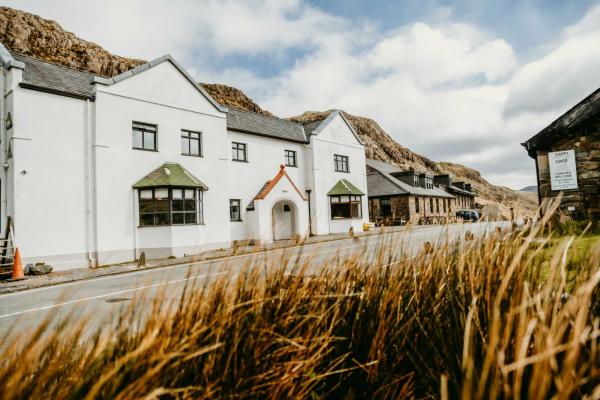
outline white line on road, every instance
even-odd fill
[[[206,274],[200,275],[164,282],[118,291],[95,296],[92,296],[46,306],[29,309],[2,315],[0,315],[0,319],[32,312],[40,311],[77,303],[121,294],[132,292],[139,290],[171,284],[196,279],[225,274],[230,271],[223,271],[213,274]]]
[[[258,255],[266,255],[266,253],[279,252],[289,250],[289,248],[282,248],[259,253],[251,253],[228,257],[220,259],[208,260],[159,268],[150,269],[143,271],[128,273],[93,279],[40,288],[3,295],[0,298],[37,291],[86,283],[118,278],[122,278],[125,275],[129,276],[161,271],[210,263],[227,261],[227,260]],[[3,315],[0,315],[0,319],[54,308],[77,303],[136,291],[144,289],[177,283],[189,280],[196,279],[225,274],[230,271],[223,271],[210,274],[205,274],[174,280],[147,285],[78,299],[46,306],[39,307],[15,312]],[[311,256],[335,252],[363,246],[372,243],[374,237],[376,242],[381,240],[381,235],[371,237],[367,236],[363,243],[352,246],[337,248],[315,253],[304,253],[303,256]],[[383,266],[385,267],[400,263],[403,260],[399,260]],[[410,234],[415,232],[409,231],[392,232],[392,234],[408,232]],[[448,232],[447,228],[443,228],[439,233]],[[417,236],[424,233],[423,231],[418,231]],[[322,243],[309,244],[314,246]],[[408,259],[416,257],[417,256],[413,256]]]

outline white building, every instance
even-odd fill
[[[150,258],[196,254],[207,249],[229,247],[234,239],[267,243],[276,240],[344,232],[352,227],[358,232],[368,220],[367,190],[364,145],[340,112],[334,112],[324,121],[303,125],[280,119],[223,107],[217,103],[168,55],[110,79],[67,68],[9,52],[0,44],[1,77],[0,113],[2,117],[0,136],[1,190],[0,216],[4,227],[8,216],[12,218],[16,243],[25,263],[43,261],[59,269],[103,265],[137,259],[142,251]]]

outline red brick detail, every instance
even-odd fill
[[[260,200],[265,199],[270,192],[284,176],[286,177],[300,196],[305,202],[307,200],[287,173],[286,173],[284,165],[280,165],[280,169],[276,175],[272,180],[266,182],[266,183],[253,200]]]

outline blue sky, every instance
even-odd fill
[[[478,169],[490,182],[516,188],[536,183],[534,164],[519,144],[543,128],[580,100],[600,86],[600,1],[585,0],[559,1],[522,0],[518,1],[463,1],[407,0],[401,1],[311,0],[141,0],[90,2],[75,0],[3,0],[2,4],[28,11],[56,21],[80,37],[97,43],[116,54],[150,60],[166,53],[172,54],[200,81],[230,84],[243,90],[265,108],[282,117],[299,114],[306,110],[343,109],[351,113],[373,118],[399,143],[434,160],[456,162]]]

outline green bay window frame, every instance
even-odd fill
[[[198,131],[195,131],[183,129],[181,131],[181,155],[203,157],[202,140],[202,133]]]
[[[139,219],[139,226],[159,226],[204,224],[203,213],[203,189],[184,187],[156,187],[154,188],[148,188],[138,189]]]
[[[132,148],[138,150],[157,151],[158,147],[158,126],[154,124],[145,123],[133,121],[132,124]]]
[[[343,219],[358,219],[362,218],[362,196],[358,195],[330,195],[330,204],[331,218],[332,220]]]

